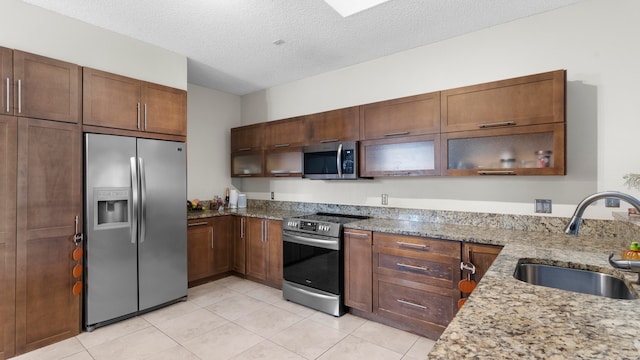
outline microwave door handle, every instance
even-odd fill
[[[338,146],[337,153],[337,165],[338,177],[342,178],[342,152],[343,144],[339,144]]]

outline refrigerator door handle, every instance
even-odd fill
[[[145,241],[146,233],[146,196],[146,188],[145,169],[143,159],[139,157],[139,163],[140,185],[140,194],[141,202],[140,207],[141,211],[140,230],[140,243],[143,243]]]
[[[130,160],[131,187],[131,201],[129,210],[132,218],[130,226],[131,230],[131,243],[135,245],[137,237],[138,211],[137,213],[138,205],[138,173],[137,168],[136,157],[131,157]]]

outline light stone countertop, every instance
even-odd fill
[[[428,355],[430,359],[640,359],[640,315],[637,311],[640,300],[621,300],[571,292],[528,284],[514,279],[513,274],[519,259],[532,259],[536,262],[599,271],[625,278],[629,284],[638,279],[636,274],[613,269],[607,262],[609,251],[618,255],[628,247],[628,241],[612,237],[576,236],[545,232],[510,230],[477,226],[442,224],[415,221],[373,218],[346,224],[346,228],[505,246],[462,308],[451,322]],[[259,210],[236,210],[218,214],[209,210],[196,215],[190,212],[188,219],[231,214],[278,219],[300,214],[293,212],[278,212]],[[640,290],[638,284],[632,284],[636,291]]]

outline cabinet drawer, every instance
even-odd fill
[[[451,289],[456,287],[457,283],[460,279],[459,260],[452,258],[448,258],[443,261],[435,261],[424,259],[419,259],[400,256],[383,252],[376,252],[374,256],[374,265],[376,274],[383,274],[399,278],[427,284],[435,285]]]
[[[452,257],[460,260],[460,243],[458,242],[408,236],[380,233],[374,233],[374,248],[386,248],[390,250],[396,250],[389,253],[418,258],[430,258],[430,254],[445,257]]]
[[[448,292],[432,286],[417,284],[412,284],[408,282],[403,283],[393,278],[381,276],[376,276],[377,293],[376,304],[376,311],[382,314],[397,315],[411,319],[433,323],[445,326],[449,323],[455,314],[454,296]]]

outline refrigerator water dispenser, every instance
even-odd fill
[[[95,218],[94,225],[96,230],[103,229],[108,229],[118,227],[124,227],[129,226],[129,216],[128,212],[129,204],[129,188],[100,188],[94,189],[95,209]]]

